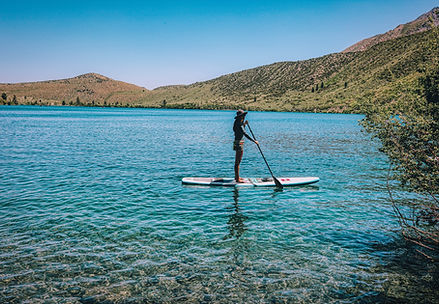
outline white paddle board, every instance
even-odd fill
[[[182,179],[182,183],[188,185],[220,186],[245,186],[268,187],[272,187],[276,186],[274,181],[272,177],[266,178],[243,178],[244,182],[242,183],[238,183],[232,178],[219,178],[197,177],[186,177]],[[315,183],[319,181],[319,177],[283,177],[281,178],[277,178],[283,186],[293,186],[306,185]]]

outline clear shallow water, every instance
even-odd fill
[[[411,301],[435,302],[437,295],[428,285],[435,279],[423,271],[420,279],[417,261],[407,257],[395,232],[398,228],[385,189],[386,159],[377,150],[377,146],[358,126],[359,115],[250,112],[248,119],[276,176],[320,176],[318,185],[277,191],[270,188],[261,189],[203,188],[181,186],[181,178],[188,176],[233,176],[232,128],[234,112],[224,111],[74,108],[60,107],[0,107],[0,301],[7,302],[139,303],[146,302],[275,302],[331,303]],[[246,141],[241,176],[267,176],[268,172],[255,146]]]

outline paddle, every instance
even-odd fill
[[[278,179],[274,176],[270,167],[260,147],[260,145],[257,145],[258,148],[268,168],[271,175],[272,176],[277,188],[283,189],[283,186]],[[256,141],[255,135],[254,134],[247,120],[247,125],[252,135],[254,140]]]

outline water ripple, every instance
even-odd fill
[[[385,192],[386,159],[378,152],[375,144],[359,130],[357,115],[337,115],[251,112],[248,116],[274,172],[282,176],[321,176],[318,186],[292,188],[279,192],[272,189],[246,189],[186,187],[179,182],[183,176],[232,176],[234,152],[229,148],[232,136],[233,111],[199,111],[41,107],[0,107],[0,271],[0,301],[12,303],[146,303],[195,302],[248,303],[284,302],[318,303],[384,302],[414,299],[420,302],[418,294],[426,294],[425,304],[439,295],[429,284],[420,284],[415,269],[420,267],[407,259],[402,265],[393,262],[405,254],[395,232],[398,228]],[[268,172],[254,145],[246,141],[242,172],[243,176],[267,176]],[[436,279],[425,277],[423,283]]]

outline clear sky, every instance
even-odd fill
[[[363,39],[386,31],[416,18],[439,4],[439,0],[383,0],[285,1],[275,0],[267,1],[251,0],[194,1],[190,0],[178,1],[159,0],[155,1],[68,1],[64,0],[50,1],[0,1],[0,82],[7,83],[67,78],[90,72],[94,72],[151,89],[159,86],[173,84],[186,84],[210,79],[221,75],[275,62],[303,60],[341,51],[347,47]]]

